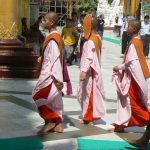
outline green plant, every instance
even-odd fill
[[[98,0],[77,0],[75,4],[75,8],[78,13],[85,11],[86,12],[91,11],[95,11],[97,8]]]
[[[111,5],[114,0],[108,0],[108,4]]]

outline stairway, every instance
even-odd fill
[[[34,78],[34,74],[36,70],[36,67],[38,55],[34,54],[32,48],[30,48],[23,46],[0,46],[0,78]]]

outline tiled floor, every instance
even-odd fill
[[[106,103],[107,109],[107,113],[105,117],[101,121],[97,121],[95,126],[85,125],[80,125],[78,121],[81,117],[81,111],[80,106],[76,98],[76,94],[79,76],[79,70],[78,66],[74,65],[68,67],[71,80],[73,88],[73,95],[64,97],[64,123],[63,125],[64,129],[64,133],[60,134],[52,133],[45,136],[37,136],[36,133],[43,124],[43,121],[38,114],[34,102],[32,101],[31,94],[33,88],[37,80],[15,79],[1,79],[0,82],[0,138],[17,138],[15,137],[24,138],[30,138],[32,139],[37,138],[41,140],[44,144],[44,150],[77,150],[77,142],[76,140],[78,137],[83,138],[102,140],[110,140],[121,141],[128,137],[130,139],[141,136],[141,133],[135,133],[138,132],[143,132],[145,128],[139,128],[135,127],[126,130],[126,133],[111,133],[106,130],[111,127],[115,117],[116,107],[116,94],[115,89],[111,81],[112,69],[115,64],[121,63],[122,59],[120,58],[121,46],[107,41],[103,41],[102,60],[102,71],[105,90],[107,99]],[[114,34],[110,31],[106,31],[104,35],[106,37],[116,38]],[[150,81],[148,81],[149,87],[150,92]],[[148,60],[149,66],[150,64],[150,60]],[[66,90],[64,87],[64,93]],[[150,95],[149,98],[150,101]]]

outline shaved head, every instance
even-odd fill
[[[58,21],[58,15],[54,12],[50,12],[46,14],[45,17],[46,17],[51,21],[53,21],[54,25],[57,25]]]
[[[141,28],[141,24],[140,20],[134,20],[130,22],[131,26],[134,28],[134,32],[137,33],[139,32]]]

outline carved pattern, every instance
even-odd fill
[[[17,26],[15,22],[13,22],[11,26],[9,27],[11,28],[6,28],[1,22],[0,25],[0,39],[16,39],[17,35],[18,35],[18,31]]]

